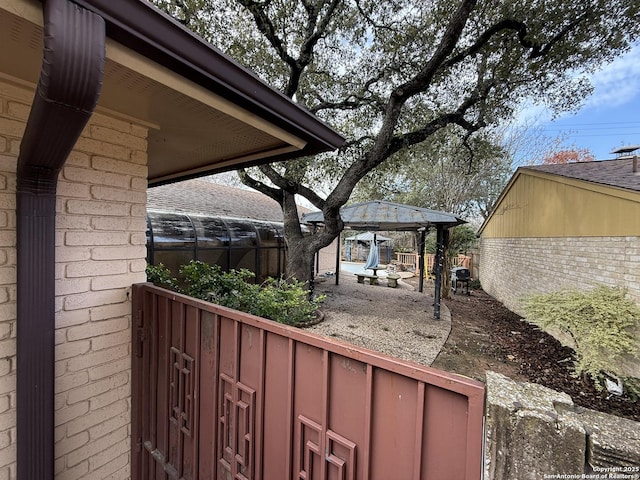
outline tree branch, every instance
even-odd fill
[[[312,190],[308,188],[303,185],[299,185],[298,191],[297,193],[301,195],[308,200],[317,208],[321,210],[325,207],[325,200],[318,195]]]
[[[276,51],[280,59],[292,68],[295,66],[295,59],[289,55],[281,38],[276,33],[275,27],[263,8],[268,4],[263,4],[250,0],[237,0],[239,4],[248,10],[254,17],[255,24],[259,30],[267,39],[272,46]]]
[[[386,71],[381,71],[375,76],[367,80],[360,92],[348,96],[347,98],[340,102],[329,102],[319,97],[320,102],[310,109],[311,112],[315,114],[323,110],[353,110],[365,105],[376,105],[382,113],[384,110],[384,103],[373,97],[374,93],[370,91],[371,86],[378,82],[386,76]],[[367,98],[366,93],[372,95]]]
[[[485,125],[483,120],[482,114],[479,114],[476,122],[470,122],[465,118],[465,114],[473,107],[481,103],[493,87],[493,80],[483,81],[480,79],[476,88],[472,94],[463,101],[455,112],[444,114],[426,124],[425,126],[417,130],[393,138],[388,147],[385,159],[398,151],[404,148],[421,142],[437,131],[451,124],[457,125],[463,128],[466,132],[465,139]]]
[[[460,38],[471,13],[477,4],[476,0],[463,0],[457,10],[453,15],[444,33],[436,50],[423,69],[411,79],[395,89],[394,95],[405,100],[425,90],[425,87],[429,85],[434,76],[448,56],[452,53]]]
[[[279,189],[273,188],[266,185],[262,182],[250,176],[247,171],[243,169],[244,170],[238,170],[238,175],[240,179],[243,184],[260,192],[278,202],[282,207],[283,201],[283,191]]]
[[[396,31],[392,26],[376,23],[363,9],[359,0],[356,0],[355,4],[360,14],[370,25],[376,29],[392,31]]]
[[[477,54],[494,36],[504,31],[514,31],[517,35],[520,45],[526,49],[530,49],[529,58],[532,59],[539,58],[549,53],[549,51],[571,31],[590,16],[587,9],[583,14],[576,17],[555,35],[543,46],[540,43],[531,41],[527,38],[528,30],[526,23],[513,19],[504,19],[494,25],[481,34],[475,43],[443,63],[444,68],[450,67],[473,55]]]
[[[281,175],[269,165],[262,165],[258,167],[263,174],[275,185],[282,190],[292,194],[298,194],[303,196],[319,209],[322,209],[325,201],[312,190],[300,183]]]

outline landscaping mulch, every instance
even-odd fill
[[[640,401],[634,402],[627,396],[612,396],[606,391],[598,391],[590,380],[573,377],[572,369],[574,357],[573,350],[560,344],[557,340],[510,311],[499,302],[481,290],[476,290],[470,295],[453,295],[446,303],[451,312],[452,331],[437,359],[432,366],[464,375],[484,381],[485,370],[492,370],[504,374],[516,380],[538,383],[555,390],[564,392],[571,396],[575,405],[640,421]]]

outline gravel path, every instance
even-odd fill
[[[341,272],[339,285],[335,286],[335,278],[331,277],[316,279],[316,291],[327,296],[321,309],[325,315],[325,321],[307,329],[321,335],[334,338],[403,359],[429,366],[435,359],[445,342],[451,330],[451,317],[448,309],[442,304],[440,320],[433,320],[433,293],[425,289],[425,293],[419,293],[409,280],[400,280],[397,288],[388,288],[385,278],[381,280],[379,285],[358,284],[354,275],[347,272]]]

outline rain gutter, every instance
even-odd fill
[[[57,179],[59,173],[96,106],[102,83],[105,45],[104,19],[66,0],[46,0],[44,4],[44,47],[41,73],[18,157],[16,196],[17,280],[17,479],[54,479],[54,388],[55,344],[54,340],[55,318],[55,220]]]

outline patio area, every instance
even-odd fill
[[[433,301],[433,293],[421,293],[416,290],[417,279],[401,279],[398,283],[398,288],[389,288],[384,280],[378,285],[359,284],[350,270],[361,271],[364,265],[342,262],[340,285],[336,285],[331,277],[316,278],[316,292],[327,296],[321,309],[325,315],[324,321],[307,329],[312,332],[424,365],[431,365],[444,345],[451,330],[451,317],[448,308],[442,303],[441,320],[435,320],[432,315]]]

